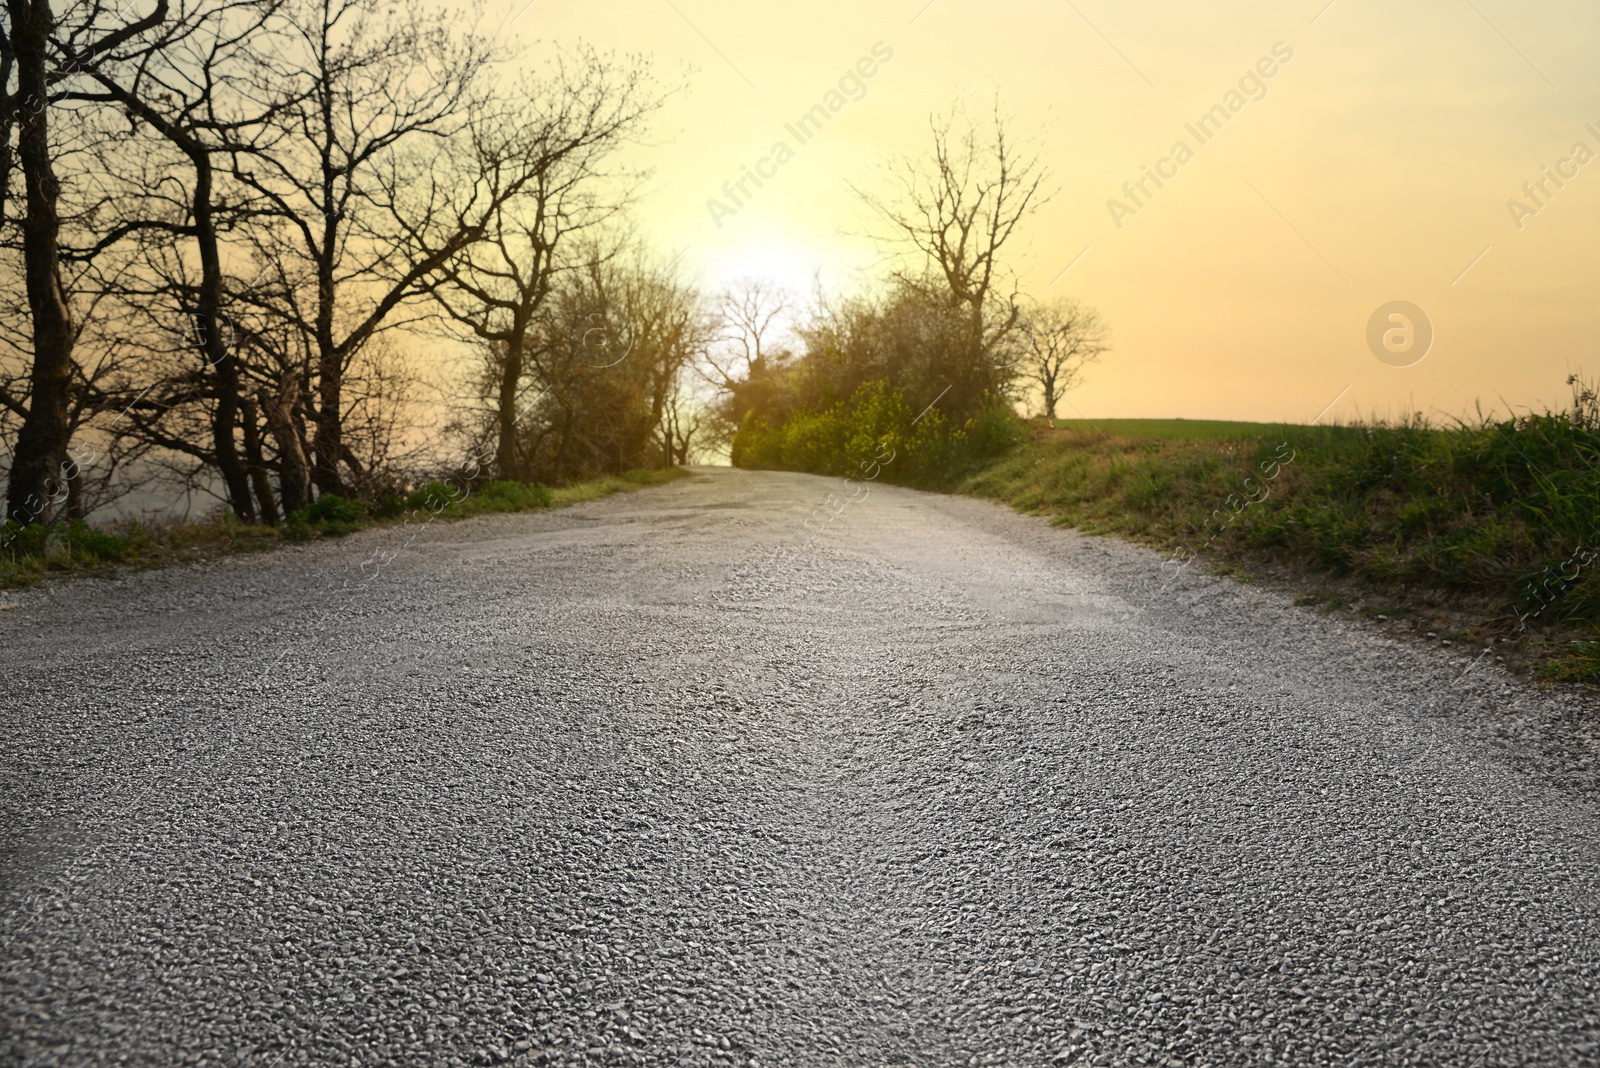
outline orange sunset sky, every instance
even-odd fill
[[[1040,297],[1065,292],[1099,308],[1113,328],[1114,348],[1070,400],[1086,417],[1172,417],[1308,421],[1339,397],[1329,419],[1415,410],[1459,415],[1477,400],[1498,409],[1564,402],[1570,371],[1600,372],[1595,340],[1600,283],[1600,5],[1479,0],[1133,3],[1087,0],[753,3],[746,0],[496,0],[484,22],[535,59],[564,41],[651,55],[665,80],[688,79],[633,160],[654,171],[635,212],[639,231],[711,289],[751,273],[806,291],[816,271],[832,291],[864,285],[882,264],[869,217],[846,184],[886,190],[880,166],[896,154],[926,151],[928,114],[961,104],[980,117],[998,96],[1017,133],[1032,132],[1051,172],[1054,194],[1011,249],[1023,289]],[[1369,348],[1366,327],[1376,308],[1396,299],[1415,303],[1431,320],[1435,338],[1425,358],[1407,367],[1382,363]],[[829,120],[801,143],[785,125],[830,102]],[[767,178],[735,207],[723,190],[759,164]],[[1214,107],[1228,120],[1191,130]],[[794,155],[772,158],[781,139]]]

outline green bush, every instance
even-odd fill
[[[342,537],[359,530],[369,511],[369,505],[363,501],[346,498],[336,494],[325,494],[308,506],[292,514],[283,526],[282,535],[289,540],[303,541],[316,537]]]
[[[43,556],[48,530],[45,526],[37,524],[21,524],[9,518],[0,523],[0,551],[13,561],[26,557]]]
[[[359,529],[361,522],[368,515],[368,504],[363,501],[346,498],[336,494],[328,494],[319,498],[307,508],[307,518],[325,534],[332,536],[342,536]]]
[[[407,496],[406,505],[408,509],[420,511],[439,512],[462,499],[463,493],[459,488],[441,481],[435,480],[424,485]]]
[[[778,427],[752,414],[732,441],[732,462],[738,467],[789,470],[844,477],[859,475],[863,463],[876,463],[881,479],[904,484],[931,487],[948,485],[1021,443],[1026,430],[1004,403],[997,400],[973,416],[954,424],[936,407],[916,413],[901,392],[885,381],[863,383],[848,400],[823,411],[799,413]]]
[[[74,520],[64,525],[47,526],[38,524],[21,525],[9,520],[0,525],[0,559],[6,560],[13,570],[30,571],[69,569],[76,565],[90,565],[124,560],[133,555],[149,540],[139,523],[132,524],[125,533],[91,526],[81,520]]]
[[[80,520],[70,523],[65,532],[63,540],[68,556],[82,562],[94,563],[124,560],[131,552],[134,540],[127,535],[113,533],[92,527]]]
[[[391,519],[403,515],[408,509],[407,498],[403,495],[391,492],[386,492],[379,495],[376,501],[371,505],[371,514],[377,519]]]

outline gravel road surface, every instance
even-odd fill
[[[1559,705],[1465,656],[1393,643],[1376,629],[1192,570],[1176,581],[1147,550],[1061,531],[986,503],[877,486],[815,534],[802,525],[811,510],[837,508],[838,480],[700,468],[674,485],[554,512],[378,531],[282,552],[0,596],[0,1064],[11,1065],[1367,1065],[1600,1065],[1600,831],[1589,752],[1553,750]]]

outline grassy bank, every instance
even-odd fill
[[[1441,640],[1492,646],[1510,662],[1530,664],[1550,678],[1600,682],[1600,421],[1580,406],[1577,415],[1554,414],[1444,428],[1413,423],[1324,428],[1175,420],[1034,423],[1030,441],[986,469],[948,487],[1006,502],[1092,533],[1116,534],[1162,549],[1170,575],[1199,563],[1286,580],[1312,599],[1334,602]]]
[[[340,537],[365,529],[437,519],[452,520],[478,516],[558,508],[671,481],[687,475],[681,468],[637,470],[559,488],[490,481],[467,490],[442,482],[430,483],[405,496],[390,494],[370,502],[327,495],[276,527],[240,523],[229,516],[207,521],[150,525],[134,522],[99,527],[80,523],[55,528],[0,526],[0,589],[32,586],[56,574],[93,572],[123,566],[151,567],[269,549],[285,544]]]

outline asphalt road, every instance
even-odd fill
[[[367,532],[339,542],[1,597],[0,637],[0,1064],[607,1064],[695,1065],[1390,1064],[1489,1066],[1600,1063],[1600,852],[1595,798],[1536,735],[1549,701],[1454,652],[1417,650],[1267,591],[1192,571],[1174,580],[1149,551],[1063,532],[983,503],[877,486],[815,534],[802,521],[842,486],[807,476],[703,470],[671,486],[550,513]]]

